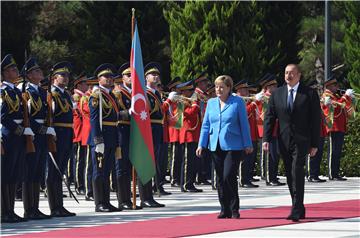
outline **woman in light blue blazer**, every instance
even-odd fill
[[[217,97],[213,98],[208,101],[200,135],[200,139],[196,153],[199,158],[205,148],[209,148],[211,152],[214,163],[217,176],[218,192],[219,201],[221,206],[221,211],[217,218],[240,218],[239,209],[239,199],[237,181],[237,173],[241,159],[243,159],[243,153],[251,153],[253,150],[245,103],[241,98],[231,94],[233,85],[232,77],[225,75],[221,75],[215,81],[215,90]]]

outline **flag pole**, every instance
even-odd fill
[[[133,205],[132,209],[135,210],[136,210],[136,184],[137,176],[134,165],[133,167],[132,165],[132,200]],[[134,31],[135,19],[135,8],[132,8],[132,15],[131,32],[131,38],[133,42]]]

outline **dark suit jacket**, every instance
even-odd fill
[[[269,100],[269,105],[265,115],[264,130],[264,142],[270,142],[272,135],[274,125],[277,118],[279,119],[279,140],[280,146],[288,150],[291,142],[293,142],[302,153],[308,153],[309,147],[318,147],[320,132],[320,106],[319,97],[316,91],[306,86],[300,82],[296,95],[292,112],[287,109],[287,101],[288,95],[287,84],[275,90],[272,94]]]

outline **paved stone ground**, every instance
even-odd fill
[[[146,209],[131,211],[125,211],[113,213],[94,213],[94,203],[91,201],[85,201],[83,196],[77,196],[81,204],[77,204],[72,198],[64,198],[64,206],[70,211],[78,213],[76,217],[66,218],[54,218],[46,220],[30,221],[22,223],[12,224],[3,224],[1,228],[1,235],[6,236],[25,233],[37,232],[75,227],[83,227],[115,223],[128,222],[186,215],[212,213],[219,211],[219,206],[217,198],[217,192],[212,190],[210,186],[200,186],[198,187],[204,189],[204,193],[181,193],[178,188],[171,188],[167,183],[164,188],[173,194],[169,196],[155,197],[159,202],[166,204],[166,208]],[[359,212],[359,217],[350,219],[344,219],[298,224],[256,229],[203,235],[203,237],[329,237],[360,237],[360,204],[356,208]],[[360,178],[349,178],[348,181],[341,182],[329,181],[325,183],[310,183],[306,182],[305,189],[305,203],[314,203],[343,200],[356,199],[360,199]],[[249,189],[239,188],[240,200],[240,210],[267,207],[271,207],[287,205],[291,205],[290,197],[288,191],[287,186],[273,187],[267,187],[263,181],[257,183],[261,187]],[[49,213],[47,199],[41,194],[40,209],[47,214]],[[17,214],[23,216],[22,202],[17,201],[15,210]],[[117,206],[116,194],[111,192],[111,200],[113,205]],[[280,180],[285,182],[285,177]]]

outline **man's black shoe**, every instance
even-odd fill
[[[255,184],[254,184],[250,182],[251,183],[246,183],[241,185],[241,187],[248,188],[256,188],[260,186]]]
[[[346,181],[347,179],[343,177],[339,177],[341,176],[338,177],[334,177],[333,180],[338,181]]]
[[[49,219],[52,217],[43,213],[38,209],[35,209],[34,213],[35,217],[34,219],[38,220],[43,219]]]
[[[240,218],[240,214],[237,210],[236,212],[232,212],[232,214],[231,218],[234,219],[239,219]]]
[[[118,208],[109,203],[106,205],[110,210],[110,212],[115,212],[122,211],[122,207],[120,207]]]
[[[76,188],[75,190],[77,195],[85,195],[85,190],[81,188]]]
[[[110,208],[102,204],[100,204],[96,206],[95,211],[96,212],[110,212]]]
[[[188,189],[186,188],[183,190],[187,192],[198,193],[199,192],[203,192],[203,190],[201,189],[195,188],[197,187],[193,187]]]
[[[89,196],[85,195],[85,200],[88,201],[94,201],[94,198],[91,196]]]
[[[272,181],[270,182],[266,182],[266,185],[269,186],[282,186],[286,184],[284,183],[283,183],[276,181]]]
[[[161,204],[157,202],[154,200],[150,200],[142,202],[141,203],[141,207],[151,207],[156,208],[161,207],[165,207],[165,205],[163,204]]]
[[[251,182],[259,182],[261,180],[259,179],[253,178],[252,177]]]
[[[127,202],[123,202],[121,205],[121,206],[123,210],[133,210],[133,203],[129,201]],[[136,210],[142,209],[142,207],[136,205],[135,211]]]
[[[59,209],[63,216],[64,217],[76,216],[76,214],[69,211],[63,207],[62,207]]]
[[[162,189],[158,192],[159,196],[164,196],[173,194],[171,192],[167,192],[163,189]]]
[[[308,179],[308,183],[309,182],[319,183],[326,182],[326,180],[321,179],[318,177],[309,177]]]
[[[179,184],[175,182],[176,183],[171,183],[171,187],[180,187],[180,185]]]

